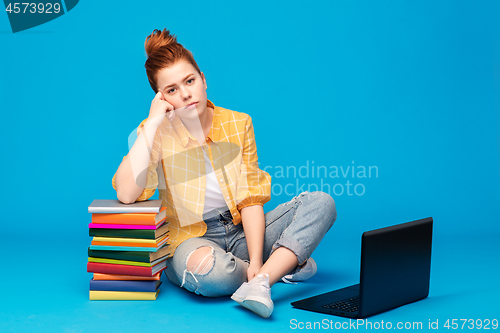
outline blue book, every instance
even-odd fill
[[[92,279],[90,282],[90,290],[105,291],[118,291],[141,292],[155,292],[161,284],[162,282],[158,280],[154,281],[126,281],[122,280],[118,281],[110,280],[96,280]]]

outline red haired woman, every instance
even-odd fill
[[[252,120],[249,115],[216,106],[206,96],[207,83],[204,73],[200,71],[190,51],[186,50],[169,31],[156,30],[146,38],[145,47],[148,58],[145,65],[149,82],[156,95],[151,104],[149,115],[138,127],[138,137],[113,178],[113,186],[117,192],[117,198],[124,203],[147,200],[158,188],[162,206],[167,208],[171,251],[173,255],[167,261],[166,275],[171,282],[192,292],[209,297],[229,296],[238,303],[263,317],[269,317],[274,309],[269,288],[279,280],[302,281],[314,275],[317,269],[311,254],[337,218],[335,203],[331,196],[323,192],[303,192],[264,215],[263,205],[270,200],[271,176],[259,168]]]

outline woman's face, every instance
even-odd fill
[[[176,112],[180,116],[184,115],[188,117],[197,115],[199,117],[206,111],[207,97],[206,90],[207,88],[205,78],[203,73],[200,75],[190,63],[186,61],[178,61],[173,65],[159,71],[157,75],[157,88],[162,92],[164,97],[167,102],[173,105]],[[195,103],[194,106],[190,104]]]

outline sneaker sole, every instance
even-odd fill
[[[249,297],[245,299],[239,304],[264,318],[268,318],[272,313],[274,308],[272,301],[270,302],[266,299],[261,298],[257,297]]]
[[[312,269],[310,272],[305,273],[301,274],[306,276],[302,277],[300,277],[300,273],[299,272],[299,277],[293,278],[293,275],[288,275],[284,276],[285,279],[290,282],[302,282],[307,280],[313,277],[317,272],[317,265],[313,258],[309,258],[313,260]]]
[[[243,300],[244,302],[244,297],[243,297],[233,294],[231,297],[231,299],[237,302],[238,304],[242,305]]]

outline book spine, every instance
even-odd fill
[[[91,244],[90,249],[95,250],[99,250],[120,251],[134,251],[153,252],[157,252],[158,248],[142,247],[135,247],[115,246],[110,246],[96,245],[92,245]]]
[[[90,290],[113,291],[148,292],[155,292],[161,283],[162,282],[156,281],[116,281],[94,280],[90,280]]]
[[[150,277],[153,276],[151,267],[145,267],[124,265],[110,264],[103,263],[87,262],[87,272],[98,273],[112,274],[127,275],[131,275],[146,276]]]
[[[157,207],[135,207],[131,209],[122,207],[92,207],[88,206],[88,213],[95,214],[132,214],[136,213],[145,214],[158,214],[161,210]]]
[[[146,248],[157,247],[158,243],[155,242],[154,244],[148,243],[125,242],[116,242],[98,241],[92,240],[90,245],[110,246],[116,246],[135,247]]]
[[[97,250],[93,250],[89,248],[88,251],[88,256],[90,257],[103,258],[119,260],[133,261],[149,263],[151,262],[150,257],[150,252],[126,251],[111,251]]]
[[[155,266],[151,263],[148,263],[132,261],[127,261],[111,259],[103,258],[99,258],[89,257],[88,260],[90,262],[105,263],[121,265],[137,266],[144,267],[150,267]]]
[[[160,272],[151,277],[138,276],[128,275],[106,274],[102,273],[93,273],[93,279],[96,280],[111,280],[115,281],[119,280],[134,281],[156,281],[160,280],[161,276],[161,272]]]
[[[155,292],[130,292],[108,291],[95,291],[89,290],[89,299],[92,300],[156,300],[157,297],[160,290],[159,289]]]
[[[91,218],[93,223],[118,224],[138,224],[155,225],[155,218],[156,214],[92,214]]]
[[[131,238],[154,239],[156,238],[155,232],[154,230],[122,229],[116,229],[94,228],[89,228],[89,236],[94,237],[104,237]]]
[[[104,224],[90,223],[88,228],[95,228],[116,229],[137,229],[152,230],[156,230],[159,226],[160,225],[155,226],[145,225],[136,225],[116,224]]]

